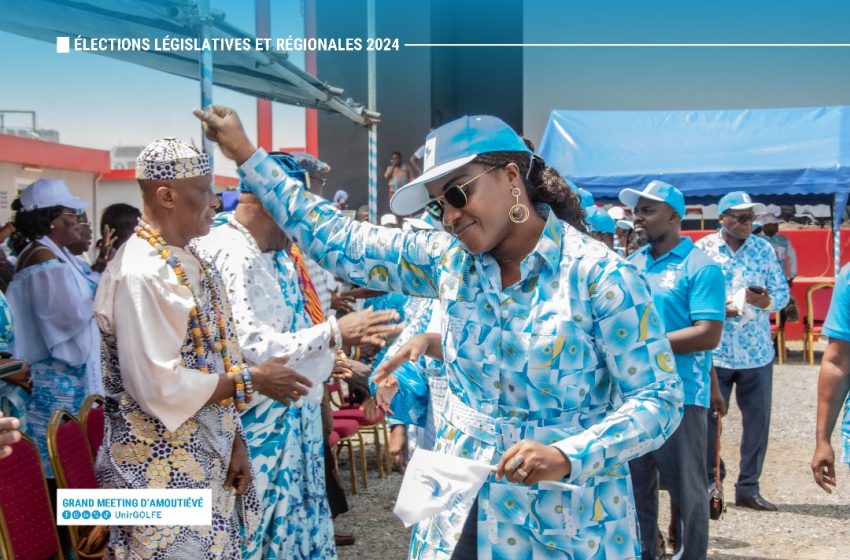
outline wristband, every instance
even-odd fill
[[[235,389],[235,403],[236,409],[240,411],[245,409],[246,403],[245,386],[241,376],[237,375],[234,375]]]
[[[361,354],[359,346],[352,346],[350,353],[349,358],[355,361],[359,361],[360,359],[360,354]]]
[[[252,377],[249,368],[243,364],[241,372],[242,379],[244,386],[246,400],[244,402],[249,403],[252,401],[254,392],[253,383]]]

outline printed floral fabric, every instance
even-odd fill
[[[547,221],[536,247],[520,264],[520,280],[510,287],[501,287],[499,264],[489,255],[471,255],[453,236],[440,232],[406,232],[350,221],[324,200],[311,194],[260,150],[238,169],[243,180],[285,231],[320,264],[352,283],[418,297],[439,298],[443,309],[443,349],[448,388],[435,451],[495,463],[506,449],[524,437],[557,447],[570,460],[572,472],[564,481],[528,486],[488,478],[479,495],[478,558],[638,558],[639,551],[628,461],[659,447],[676,428],[682,415],[682,389],[670,347],[643,277],[634,268],[599,243],[557,219],[545,205],[537,208]],[[449,559],[471,505],[469,498],[417,526],[410,546],[410,558]]]
[[[761,367],[773,361],[775,354],[770,329],[771,314],[786,307],[789,299],[789,290],[785,276],[772,245],[760,237],[750,236],[735,253],[727,245],[721,233],[717,232],[701,239],[695,244],[710,258],[720,265],[724,274],[727,302],[738,290],[751,286],[758,286],[766,288],[771,299],[770,309],[764,310],[751,306],[756,316],[751,320],[742,324],[741,317],[730,317],[726,319],[720,345],[712,354],[714,366],[731,369],[749,369]]]

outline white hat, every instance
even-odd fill
[[[766,213],[758,216],[756,221],[763,225],[772,224],[778,224],[782,221],[779,218],[771,213]]]
[[[397,217],[393,214],[385,214],[380,217],[379,222],[381,226],[389,226],[387,225],[398,226],[398,221]]]
[[[403,219],[402,228],[405,231],[424,231],[422,230],[428,231],[436,229],[434,225],[422,219],[413,217],[407,217]]]
[[[627,230],[634,230],[634,225],[632,221],[622,219],[616,221],[616,227],[620,229]]]
[[[20,195],[20,201],[23,211],[31,211],[37,209],[60,206],[76,210],[83,210],[89,206],[88,202],[72,195],[66,183],[62,179],[42,178],[27,186]]]
[[[625,211],[623,207],[617,206],[612,206],[608,211],[609,216],[615,220],[623,220],[625,217]]]

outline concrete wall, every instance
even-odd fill
[[[65,181],[74,195],[90,202],[94,203],[94,185],[95,175],[91,173],[61,170],[45,168],[40,173],[27,171],[19,164],[0,162],[0,223],[6,223],[12,216],[11,206],[12,202],[25,187],[39,178],[57,178]]]
[[[393,151],[400,151],[405,162],[423,142],[431,123],[431,48],[400,48],[399,52],[376,52],[377,107],[382,116],[378,128],[379,209],[381,213],[388,211],[387,183],[382,176]],[[337,189],[343,188],[350,193],[349,206],[353,209],[368,202],[368,150],[366,130],[345,118],[325,113],[319,113],[319,157],[333,167],[324,194],[330,199]],[[430,33],[430,7],[428,2],[392,2],[388,0],[376,0],[376,27],[378,36],[398,37],[401,42],[428,42]],[[368,101],[366,51],[356,53],[317,53],[317,78],[346,89],[346,95],[364,104]],[[317,2],[317,35],[325,37],[366,37],[366,3],[361,1],[346,2]]]
[[[432,124],[438,126],[464,115],[487,114],[498,116],[518,131],[522,133],[523,117],[523,53],[521,48],[508,47],[490,48],[483,47],[457,48],[438,47],[432,49]],[[433,43],[461,44],[465,43],[492,44],[523,43],[523,4],[521,0],[467,0],[460,2],[453,0],[433,0],[432,4],[431,37]]]

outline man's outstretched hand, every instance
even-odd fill
[[[257,150],[246,135],[236,112],[230,108],[218,105],[212,105],[206,110],[194,109],[193,114],[202,121],[206,137],[211,141],[216,142],[224,155],[233,160],[239,165],[243,163]]]

